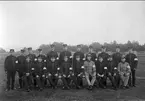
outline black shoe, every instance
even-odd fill
[[[9,89],[4,90],[7,92],[11,90]]]
[[[133,87],[136,87],[136,85],[133,85]]]
[[[125,86],[126,89],[129,89],[129,86]]]
[[[30,92],[30,89],[27,89],[26,92]]]
[[[94,89],[93,88],[93,86],[90,86],[90,90]]]
[[[81,89],[81,87],[79,86],[75,87],[78,89]]]
[[[40,88],[39,91],[42,91],[44,89]]]

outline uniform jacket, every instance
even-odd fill
[[[120,74],[125,73],[130,73],[131,70],[130,69],[129,67],[128,69],[129,63],[126,62],[122,63],[124,62],[120,62],[118,65],[118,70]]]
[[[26,57],[23,55],[21,55],[17,57],[17,62],[18,60],[17,67],[17,71],[20,72],[24,72],[25,68]]]
[[[37,62],[35,69],[35,74],[39,74],[37,75],[45,74],[43,73],[48,70],[47,69],[45,66],[44,62],[43,61],[41,62]],[[46,70],[44,69],[45,67],[46,69]]]
[[[67,56],[68,56],[68,60],[71,64],[72,60],[71,57],[70,59],[71,53],[70,51],[64,51],[60,53],[59,60],[59,62],[60,66],[63,61],[64,63],[64,57]]]
[[[105,73],[104,67],[108,67],[107,66],[105,62],[101,62],[98,60],[97,59],[96,66],[96,72],[102,75],[103,74]]]
[[[117,68],[118,65],[121,61],[122,54],[119,52],[117,52],[112,55],[112,57],[115,65]]]
[[[86,61],[85,60],[84,65],[85,72],[91,75],[95,73],[96,73],[96,69],[95,64],[93,61]]]
[[[6,57],[4,65],[6,71],[16,71],[16,62],[17,58],[15,56],[11,55],[10,55]]]
[[[137,68],[138,60],[134,60],[138,57],[134,54],[132,53],[130,53],[126,55],[126,62],[128,62],[131,68],[132,69]]]
[[[66,62],[64,61],[61,65],[61,70],[62,74],[66,74],[64,75],[68,76],[70,72],[69,67],[70,69],[71,65],[68,61]]]
[[[53,75],[57,73],[58,63],[57,61],[51,62],[50,60],[47,65],[47,69],[49,73],[53,74]]]
[[[74,72],[76,75],[82,73],[84,69],[80,68],[83,66],[83,62],[81,61],[76,61],[74,65],[73,66]]]

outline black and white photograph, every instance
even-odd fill
[[[20,1],[14,0],[16,1],[0,1],[0,101],[145,101],[145,1],[130,0],[110,1],[105,0],[101,1],[97,0],[87,1],[75,0],[69,1],[65,0],[61,1],[57,0],[53,1],[49,0],[40,1],[36,0],[32,1]]]

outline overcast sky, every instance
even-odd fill
[[[58,42],[62,42],[73,45],[78,44],[89,44],[96,41],[101,43],[108,42],[115,40],[120,43],[125,43],[129,40],[134,40],[139,41],[140,45],[145,43],[145,2],[141,1],[83,1],[42,1],[44,2],[36,1],[12,1],[2,2],[1,0],[0,5],[0,47],[7,49],[13,48],[18,49],[26,46],[27,47],[31,46],[35,49],[42,44],[47,44],[51,43],[55,41]]]

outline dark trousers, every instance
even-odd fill
[[[83,86],[82,76],[81,78],[81,76],[77,76],[76,79],[77,84],[76,82],[77,86]]]
[[[33,82],[32,81],[33,77],[30,75],[28,76],[24,76],[25,89],[31,89],[32,85],[33,87]]]
[[[133,69],[131,69],[131,72],[128,83],[130,87],[131,86],[135,86],[136,77],[135,76],[135,72],[137,72]]]
[[[105,83],[104,83],[106,79],[107,78],[103,77],[96,76],[96,79],[98,80],[96,80],[98,84],[99,87],[104,87],[105,85]]]
[[[10,88],[13,89],[14,89],[15,77],[16,71],[7,71],[7,87],[8,91]]]
[[[48,79],[50,83],[50,84],[52,87],[56,87],[58,82],[58,77],[56,77],[53,75],[52,75],[48,77]]]
[[[77,81],[75,76],[71,76],[69,77],[62,77],[62,80],[65,87],[68,87],[71,81],[74,82],[74,83],[77,87],[77,84],[78,86]]]
[[[18,70],[19,80],[19,84],[20,88],[23,88],[24,84],[23,77],[24,76],[23,72],[19,71]]]
[[[33,79],[36,80],[36,84],[37,84],[39,88],[42,88],[42,84],[41,79],[42,79],[41,75],[35,75],[37,76]],[[35,85],[34,84],[34,86],[35,86]]]
[[[109,78],[110,82],[111,80],[112,86],[116,88],[116,84],[114,78],[113,79],[112,75],[107,75],[105,76],[104,77],[104,85],[107,86],[107,78]]]
[[[117,75],[113,76],[114,80],[114,82],[117,88],[121,87],[120,86],[120,75],[119,74],[115,74]]]

